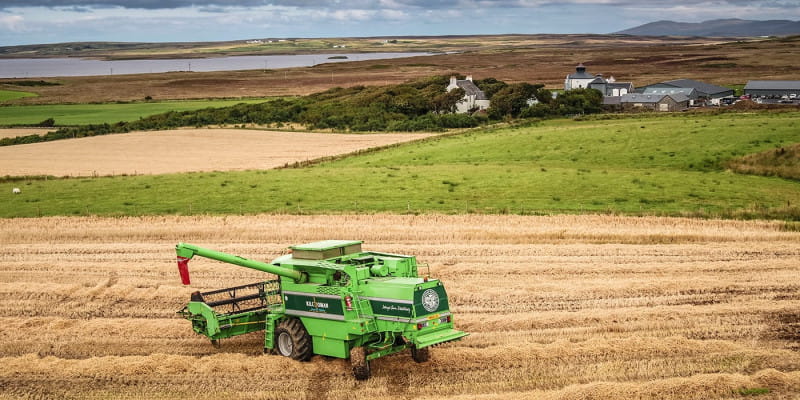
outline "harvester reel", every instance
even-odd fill
[[[364,380],[369,379],[371,374],[369,362],[366,358],[366,351],[364,347],[355,347],[350,350],[350,361],[354,377],[358,380]]]
[[[291,318],[281,321],[275,331],[275,348],[278,354],[300,361],[308,361],[313,354],[311,338],[300,320],[296,318]]]

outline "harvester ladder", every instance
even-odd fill
[[[359,295],[359,300],[355,304],[355,310],[359,319],[365,320],[367,323],[367,328],[371,331],[377,331],[377,326],[375,318],[371,315],[365,315],[364,310],[370,307],[369,300],[362,300]]]

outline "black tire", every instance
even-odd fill
[[[275,350],[277,354],[291,358],[300,361],[307,361],[313,356],[312,340],[310,336],[299,319],[293,318],[281,321],[275,331]]]
[[[412,346],[411,351],[412,358],[415,362],[420,363],[427,362],[430,358],[430,348],[428,347],[418,349]]]
[[[371,374],[369,362],[366,358],[366,351],[364,347],[355,347],[350,350],[350,361],[352,368],[353,374],[356,380],[364,380],[369,379]]]

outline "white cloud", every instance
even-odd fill
[[[327,14],[332,18],[336,20],[346,22],[361,21],[365,21],[370,19],[374,16],[375,12],[370,10],[356,9],[345,9],[343,10],[336,10]]]
[[[408,13],[404,11],[392,9],[384,9],[379,12],[379,15],[386,20],[399,21],[407,20],[410,17]]]
[[[0,16],[0,28],[8,31],[15,32],[24,32],[27,30],[26,27],[25,22],[23,17],[19,15],[10,15],[8,16]]]

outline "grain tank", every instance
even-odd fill
[[[428,361],[430,346],[460,339],[468,334],[455,329],[446,291],[441,280],[420,276],[415,256],[362,251],[362,241],[326,240],[290,247],[292,253],[276,258],[270,264],[182,243],[176,246],[180,274],[184,284],[190,284],[188,263],[195,255],[278,275],[278,279],[202,293],[194,292],[189,302],[179,313],[191,322],[195,332],[206,336],[216,345],[223,339],[255,331],[265,330],[264,351],[302,361],[309,360],[314,354],[349,359],[356,379],[367,379],[370,375],[370,361],[409,349],[414,362]]]

